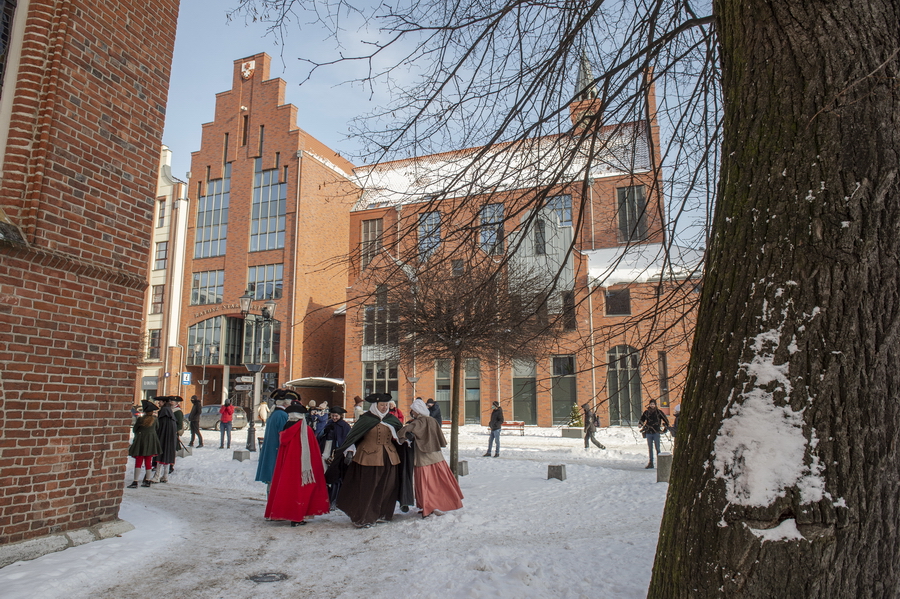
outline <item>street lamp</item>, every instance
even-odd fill
[[[250,408],[247,444],[246,448],[252,452],[256,452],[256,438],[255,421],[256,407],[260,401],[262,384],[261,373],[265,365],[260,363],[262,359],[262,353],[260,345],[260,337],[262,325],[266,324],[271,327],[274,320],[274,316],[277,305],[273,300],[268,300],[261,309],[261,316],[255,318],[254,329],[253,357],[259,356],[260,360],[244,364],[247,369],[254,374],[254,382],[253,397]],[[253,299],[253,296],[248,289],[239,299],[241,312],[245,319],[249,316]]]

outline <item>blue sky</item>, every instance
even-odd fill
[[[214,119],[215,94],[231,89],[233,61],[260,52],[266,52],[273,57],[270,77],[282,77],[286,82],[286,101],[299,107],[298,126],[357,164],[358,143],[347,139],[348,125],[352,118],[375,107],[364,90],[341,83],[351,76],[347,67],[339,67],[317,72],[311,80],[299,85],[307,72],[297,57],[304,55],[312,56],[334,50],[335,42],[326,39],[323,31],[310,29],[290,35],[285,48],[278,46],[262,24],[226,20],[226,9],[237,3],[230,0],[182,0],[179,18],[163,141],[173,151],[172,174],[182,180],[190,169],[190,153],[200,149],[201,125]]]

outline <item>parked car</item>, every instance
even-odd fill
[[[200,424],[200,429],[210,429],[219,430],[220,426],[220,417],[219,410],[221,406],[217,404],[203,406],[201,409]],[[235,406],[235,411],[233,417],[233,429],[243,429],[247,424],[247,417],[242,407]]]

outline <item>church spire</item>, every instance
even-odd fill
[[[578,73],[575,89],[575,101],[588,101],[596,99],[598,94],[594,82],[594,77],[585,51],[583,50],[580,57]]]

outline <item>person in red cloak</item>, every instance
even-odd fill
[[[292,526],[306,525],[306,517],[327,514],[330,510],[330,505],[322,460],[313,430],[307,424],[304,415],[307,410],[299,403],[286,408],[289,419],[280,435],[279,447],[265,512],[265,518],[271,520],[289,520]]]

